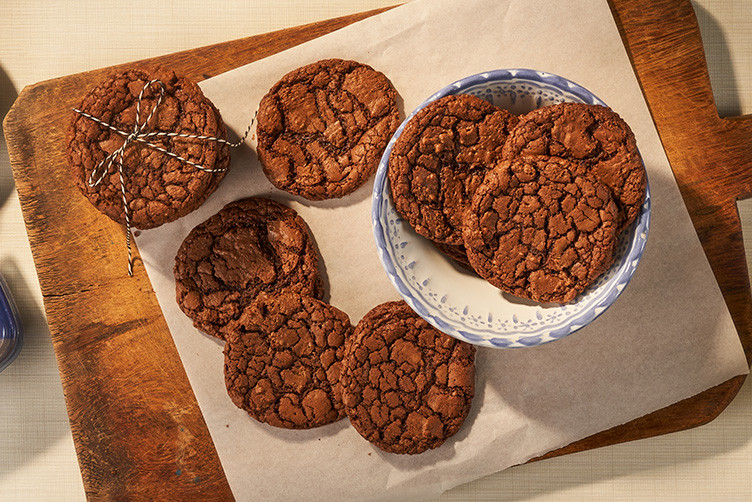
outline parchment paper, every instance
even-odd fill
[[[488,0],[418,0],[301,46],[201,83],[233,131],[243,132],[264,93],[287,71],[322,58],[337,57],[362,61],[387,74],[402,97],[405,113],[448,83],[473,73],[500,68],[530,68],[555,73],[587,87],[617,111],[633,128],[648,172],[653,200],[651,230],[645,254],[630,285],[613,306],[590,325],[563,340],[531,349],[477,350],[477,392],[469,418],[459,433],[440,448],[417,456],[401,456],[383,453],[360,437],[346,420],[310,431],[286,431],[259,424],[233,405],[224,390],[222,344],[198,332],[176,306],[172,271],[174,255],[187,232],[232,200],[252,195],[266,195],[293,206],[309,224],[326,268],[331,303],[349,314],[354,324],[375,304],[399,298],[379,264],[371,231],[370,202],[371,183],[341,200],[312,203],[274,189],[264,177],[251,146],[234,151],[231,172],[202,208],[174,223],[141,233],[136,242],[237,500],[306,499],[419,499],[435,496],[446,489],[505,468],[659,409],[748,371],[737,334],[690,221],[606,1]]]

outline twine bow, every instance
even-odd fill
[[[117,163],[125,217],[126,231],[126,241],[128,252],[128,275],[133,276],[133,265],[131,243],[130,211],[128,205],[124,177],[123,157],[126,149],[132,142],[137,141],[193,167],[209,173],[223,172],[226,168],[209,169],[150,142],[149,138],[162,137],[172,138],[176,137],[206,141],[213,141],[233,147],[237,147],[241,145],[250,133],[254,120],[253,118],[242,137],[236,142],[231,142],[226,139],[208,136],[168,132],[145,132],[151,119],[162,102],[166,91],[163,83],[157,79],[153,79],[143,86],[136,102],[136,112],[134,125],[132,131],[124,131],[112,125],[77,108],[73,108],[73,111],[125,137],[123,144],[117,149],[105,157],[92,171],[87,181],[88,187],[95,187],[103,181],[113,164]],[[142,123],[140,121],[142,100],[145,91],[155,84],[158,84],[159,95],[154,105]]]

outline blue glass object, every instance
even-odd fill
[[[17,356],[21,349],[23,332],[19,314],[4,278],[0,274],[0,371],[6,368]]]

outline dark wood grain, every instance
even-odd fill
[[[135,278],[125,279],[124,230],[100,214],[79,194],[68,175],[62,140],[71,109],[85,88],[121,67],[110,67],[39,83],[24,89],[3,122],[8,148],[45,305],[86,491],[89,499],[230,500],[232,496],[217,455],[144,268],[137,265]],[[752,306],[736,200],[752,194],[752,117],[719,118],[714,105],[696,19],[689,0],[611,0],[610,5],[692,218],[741,338],[749,362],[752,351]],[[257,60],[379,12],[375,11],[149,59],[143,64],[168,64],[179,72],[199,80]],[[733,399],[745,379],[738,376],[699,395],[555,451],[539,458],[544,458],[699,426],[715,418]]]

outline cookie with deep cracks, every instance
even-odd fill
[[[291,208],[275,201],[260,197],[252,197],[229,203],[217,213],[191,230],[182,243],[176,255],[174,269],[177,303],[198,329],[218,338],[224,338],[224,328],[231,321],[238,319],[244,308],[250,304],[261,291],[276,293],[286,290],[319,298],[323,297],[323,282],[318,269],[318,253],[304,220]]]
[[[475,193],[465,217],[463,229],[464,242],[469,261],[479,275],[503,291],[539,302],[568,303],[591,284],[613,263],[618,243],[620,216],[609,189],[576,162],[555,157],[536,156],[502,161],[489,173]]]
[[[396,209],[419,234],[433,241],[454,245],[462,245],[461,225],[463,213],[473,193],[492,164],[501,157],[502,149],[510,129],[516,124],[517,117],[474,95],[448,95],[430,103],[415,114],[407,123],[392,148],[389,160],[388,173],[391,193]]]
[[[388,141],[399,125],[399,115],[396,90],[384,74],[363,63],[339,59],[326,59],[294,70],[282,77],[260,101],[257,119],[258,156],[267,177],[277,188],[310,200],[322,200],[342,197],[354,191],[368,180],[375,171]]]
[[[442,333],[419,316],[403,301],[382,303],[367,313],[357,325],[347,349],[343,365],[342,382],[345,411],[355,429],[366,439],[384,451],[402,454],[416,454],[439,446],[458,432],[469,412],[474,394],[475,382],[475,347]]]
[[[259,421],[277,427],[292,429],[307,429],[331,423],[344,417],[340,376],[346,340],[351,336],[353,328],[347,315],[334,307],[317,299],[288,292],[270,294],[261,292],[251,305],[245,309],[239,319],[231,323],[226,332],[224,374],[227,391],[234,404]]]
[[[521,116],[515,128],[511,131],[503,149],[503,158],[509,160],[518,156],[537,155],[556,156],[579,162],[581,167],[589,171],[611,191],[620,213],[620,229],[626,228],[637,218],[645,197],[647,182],[647,174],[637,148],[635,137],[630,127],[615,111],[603,106],[566,102],[537,109]]]

